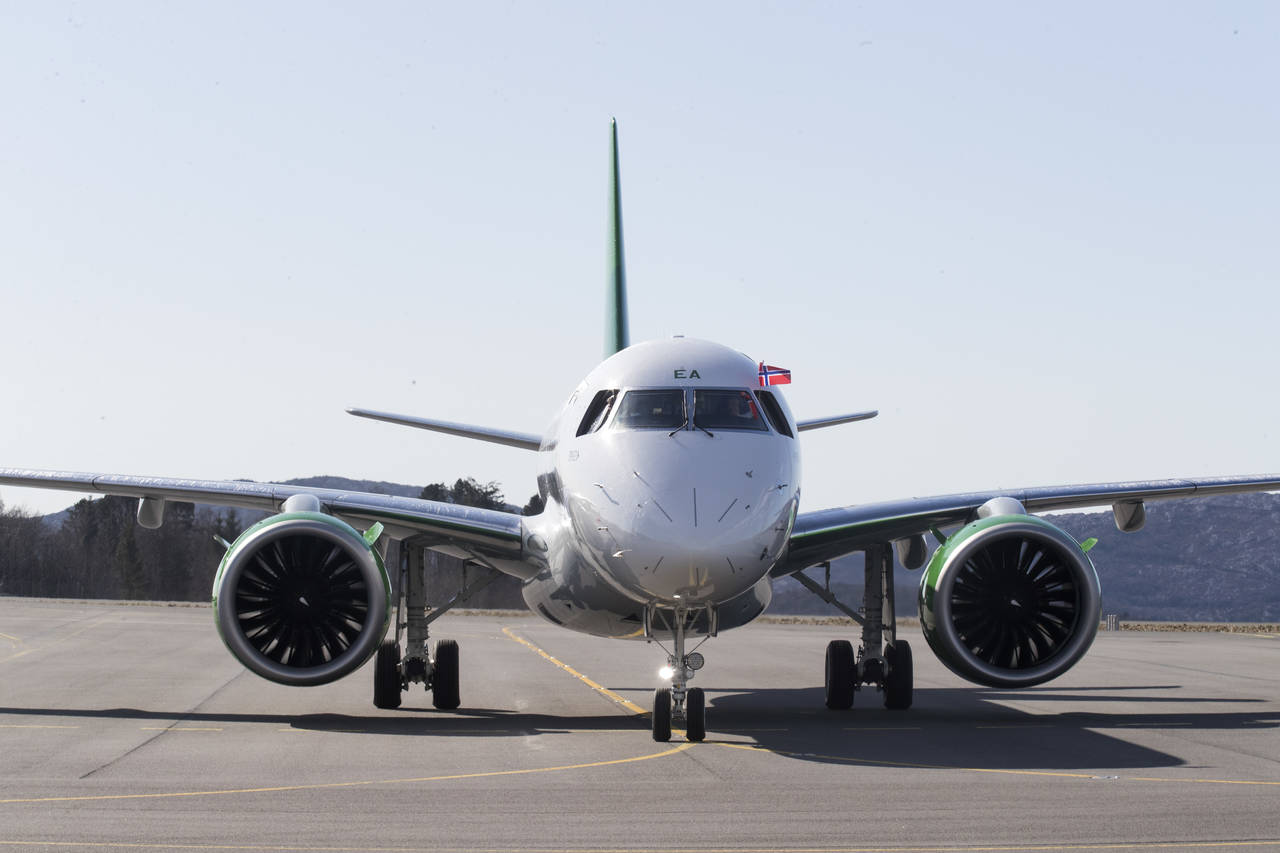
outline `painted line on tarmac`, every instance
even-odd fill
[[[712,853],[1051,853],[1058,851],[1223,849],[1255,847],[1280,847],[1280,839],[1233,841],[1187,841],[1107,842],[1084,844],[899,846],[773,846],[763,847],[742,846],[582,847],[431,847],[433,853],[550,853]],[[425,850],[421,847],[355,846],[259,845],[170,843],[61,841],[27,841],[0,839],[0,847],[19,847],[68,849],[81,848],[89,849],[279,851],[290,853],[347,853],[352,850],[370,853],[407,853]]]
[[[549,662],[575,677],[594,690],[617,704],[638,715],[646,715],[650,712],[628,700],[617,693],[599,684],[514,632],[509,628],[504,627],[502,631],[507,637],[535,652]]]
[[[224,729],[217,727],[181,727],[171,726],[169,727],[140,727],[140,731],[184,732],[198,732],[202,733],[215,732],[222,732]]]
[[[831,755],[774,749],[753,744],[744,744],[716,741],[715,744],[722,747],[775,754],[781,756],[852,764],[916,769],[949,770],[977,773],[1063,778],[1089,780],[1103,780],[1192,784],[1280,787],[1280,781],[1205,779],[1190,779],[1151,777],[1099,776],[1097,774],[973,767],[917,763]],[[1052,847],[1043,849],[1076,849]],[[1011,849],[1040,849],[1042,848],[1009,848]],[[1001,848],[972,848],[977,849],[1005,849]],[[971,848],[954,848],[966,850]]]
[[[568,765],[509,770],[485,771],[434,776],[289,785],[197,791],[102,795],[80,795],[45,797],[0,799],[0,805],[7,804],[172,799],[304,791],[426,783],[559,772],[633,763],[671,756],[689,749],[694,744],[682,743],[659,752],[624,758]],[[249,847],[243,849],[282,849],[323,850],[328,848],[263,848]],[[215,847],[195,849],[220,849]]]
[[[397,733],[376,729],[337,729],[317,728],[311,729],[289,728],[276,728],[277,733],[320,735],[335,734],[388,735]],[[523,728],[432,728],[429,734],[436,735],[463,734],[529,734],[529,729]]]
[[[51,648],[96,627],[113,620],[113,615],[106,615],[93,620],[79,628],[66,634],[60,635],[44,646],[26,649],[4,658],[0,658],[0,663],[5,663],[35,652]]]

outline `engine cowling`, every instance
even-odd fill
[[[935,551],[922,579],[919,598],[922,630],[933,651],[953,672],[973,682],[996,687],[1027,687],[1053,679],[1071,668],[1089,648],[1097,633],[1100,608],[1100,585],[1093,564],[1076,539],[1041,518],[1028,515],[1000,515],[975,521],[958,531]]]
[[[387,630],[391,614],[390,582],[379,553],[354,529],[337,518],[317,512],[288,512],[265,519],[246,530],[227,550],[216,576],[212,595],[217,629],[228,649],[248,669],[273,682],[308,687],[331,682],[357,669],[374,653]]]

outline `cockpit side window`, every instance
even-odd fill
[[[663,389],[661,390],[630,390],[621,398],[614,424],[621,429],[643,429],[647,428],[678,429],[686,424],[684,393],[683,389]]]
[[[582,436],[599,430],[606,420],[617,397],[618,392],[615,388],[598,391],[593,398],[585,413],[577,431],[576,436]]]
[[[794,437],[790,428],[786,417],[780,405],[777,401],[772,392],[765,390],[758,390],[756,394],[767,417],[776,432],[787,437]]]
[[[695,393],[695,404],[694,425],[699,428],[709,430],[745,430],[768,431],[756,402],[749,392],[744,390],[707,390],[697,389]]]

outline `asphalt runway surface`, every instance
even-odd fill
[[[529,616],[449,615],[432,626],[461,643],[463,709],[437,712],[419,686],[397,712],[373,709],[370,667],[329,686],[299,689],[274,685],[244,671],[221,646],[209,608],[0,599],[0,850],[395,851],[405,850],[582,851],[1128,850],[1157,849],[1280,850],[1280,637],[1270,635],[1102,633],[1084,661],[1060,680],[1023,692],[969,686],[937,663],[916,632],[903,632],[916,651],[916,705],[908,712],[886,712],[875,691],[860,691],[853,711],[825,710],[820,679],[827,640],[855,636],[852,626],[756,625],[726,633],[701,647],[708,664],[693,682],[708,690],[708,740],[654,744],[644,715],[665,656],[656,646],[578,636]]]

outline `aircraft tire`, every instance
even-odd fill
[[[691,742],[702,742],[706,735],[705,696],[703,689],[699,688],[690,688],[686,695],[686,739]]]
[[[393,639],[382,642],[376,654],[374,670],[374,695],[373,700],[375,707],[382,709],[395,709],[401,706],[401,680],[399,671],[400,655],[400,647]]]
[[[884,704],[887,709],[896,710],[905,710],[911,707],[913,696],[913,661],[910,646],[904,639],[885,646],[885,656],[889,671],[885,683]]]
[[[825,677],[825,703],[827,708],[834,710],[846,710],[852,707],[854,699],[854,681],[856,673],[856,666],[851,643],[846,640],[834,640],[829,643],[826,652]]]
[[[657,742],[669,742],[671,735],[671,688],[660,688],[655,688],[652,718],[652,732],[653,740]]]
[[[459,649],[456,641],[448,639],[437,641],[432,679],[433,705],[440,710],[453,710],[458,708],[460,704],[459,677]]]

